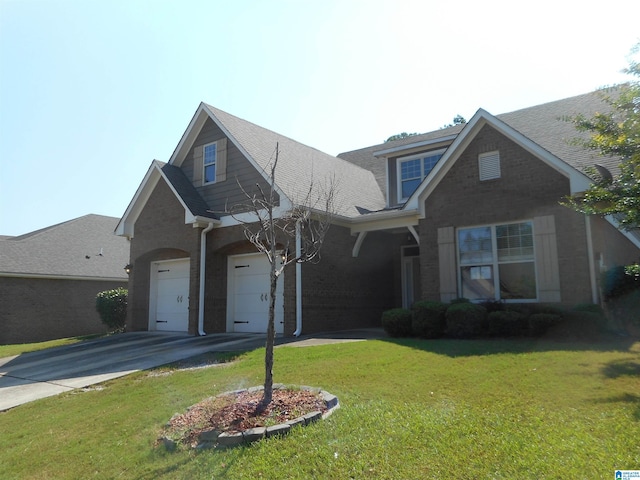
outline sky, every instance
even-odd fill
[[[640,40],[640,1],[540,0],[534,3],[494,0],[315,0],[0,0],[0,235],[19,235],[91,213],[121,218],[153,160],[168,161],[201,101],[333,155],[381,143],[395,133],[433,131],[451,122],[457,114],[469,119],[480,108],[498,114],[577,95],[630,79],[620,72],[628,64],[630,48]]]

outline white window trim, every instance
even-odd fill
[[[206,144],[202,146],[202,185],[208,185],[216,183],[217,176],[218,162],[218,158],[219,152],[218,143],[217,141]],[[216,175],[213,181],[207,182],[205,172],[207,167],[205,154],[206,148],[215,144],[216,150],[216,159],[214,164],[216,169]]]
[[[446,150],[446,148],[441,149],[426,151],[408,156],[402,157],[398,157],[396,160],[396,183],[398,204],[404,202],[410,197],[402,197],[402,189],[401,166],[405,162],[417,159],[421,159],[422,160],[427,157],[437,155],[443,155]],[[420,161],[421,177],[421,182],[425,179],[424,171],[424,161]]]
[[[499,223],[467,226],[456,228],[455,235],[455,244],[457,268],[458,294],[462,297],[462,276],[461,271],[463,266],[476,266],[491,265],[493,271],[494,295],[494,299],[480,299],[470,300],[473,302],[480,303],[486,300],[491,300],[502,301],[506,303],[538,303],[540,298],[539,289],[538,267],[536,259],[535,230],[533,218]],[[532,262],[534,266],[534,272],[536,284],[536,298],[532,299],[500,299],[499,269],[499,265],[511,263],[523,263],[523,261],[507,261],[499,262],[498,257],[496,234],[496,228],[505,225],[519,224],[520,223],[530,223],[532,228],[533,248],[533,259],[526,262]],[[464,265],[461,264],[458,232],[462,230],[487,227],[491,228],[492,250],[492,262]]]

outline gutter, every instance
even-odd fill
[[[198,335],[205,336],[206,334],[203,327],[204,323],[204,304],[205,282],[206,249],[206,234],[214,228],[214,222],[209,222],[208,226],[202,230],[201,234],[200,253],[200,267],[199,272],[200,276],[199,281],[199,297],[198,320]]]
[[[297,261],[296,264],[296,329],[293,335],[298,338],[302,332],[302,262]],[[300,258],[301,254],[301,236],[300,231],[301,220],[296,221],[296,242],[295,246],[296,250],[296,258]]]

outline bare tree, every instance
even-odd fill
[[[253,194],[238,183],[248,202],[234,205],[229,212],[243,226],[245,237],[262,253],[266,255],[270,265],[270,282],[268,320],[265,359],[265,373],[264,390],[261,406],[265,407],[272,401],[273,385],[273,354],[275,339],[275,308],[277,283],[285,268],[292,263],[318,262],[320,258],[320,251],[333,217],[336,186],[335,178],[330,178],[323,186],[311,181],[304,198],[292,200],[292,207],[283,213],[275,212],[278,206],[278,197],[276,189],[276,171],[279,154],[279,146],[277,143],[270,167],[270,184],[267,192],[257,183]],[[246,216],[247,211],[252,214],[249,221]]]

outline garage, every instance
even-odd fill
[[[151,262],[150,318],[149,330],[180,332],[188,332],[190,259]]]
[[[269,301],[269,280],[270,264],[265,254],[249,254],[229,257],[228,268],[227,332],[263,333],[267,332]],[[275,326],[276,333],[282,334],[284,330],[284,297],[283,293],[284,273],[279,277],[276,293]]]

